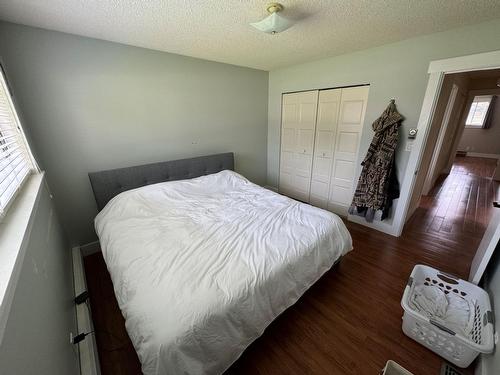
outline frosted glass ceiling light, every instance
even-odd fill
[[[283,10],[283,6],[278,3],[272,3],[267,6],[267,11],[271,14],[264,19],[258,22],[250,23],[250,25],[263,32],[271,34],[275,34],[283,31],[287,29],[292,26],[292,22],[289,20],[279,15],[278,13]]]

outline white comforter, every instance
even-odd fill
[[[95,225],[120,308],[126,321],[126,328],[140,359],[144,374],[218,374],[226,370],[278,315],[291,305],[342,256],[352,248],[350,235],[340,218],[330,212],[301,203],[257,186],[235,172],[224,171],[194,179],[155,184],[122,193],[111,200],[96,218]]]

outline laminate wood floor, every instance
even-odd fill
[[[351,223],[346,224],[353,238],[354,250],[347,255],[338,266],[328,272],[293,306],[287,310],[268,327],[263,335],[252,344],[226,373],[230,374],[377,374],[388,359],[393,359],[417,375],[439,374],[442,359],[404,335],[401,330],[402,310],[400,300],[408,277],[415,264],[426,264],[467,279],[470,264],[490,214],[488,202],[498,195],[498,183],[490,185],[468,169],[463,170],[466,161],[458,162],[448,178],[440,180],[429,199],[423,201],[422,206],[409,221],[403,235],[397,238]],[[111,281],[101,254],[97,253],[84,258],[102,374],[124,375],[141,373],[139,361],[125,330],[124,321],[116,302]],[[473,374],[472,366],[463,373]]]
[[[449,175],[441,175],[434,187],[427,196],[423,196],[419,207],[407,223],[404,232],[415,232],[453,241],[464,241],[475,247],[482,237],[493,213],[492,202],[500,199],[500,193],[499,182],[492,179],[497,160],[493,159],[470,157],[457,157]]]

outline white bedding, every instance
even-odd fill
[[[342,256],[352,249],[351,237],[341,219],[332,213],[293,200],[258,186],[231,170],[193,179],[156,184],[124,192],[112,199],[95,219],[95,225],[120,308],[126,321],[126,328],[141,361],[144,374],[218,374],[226,370],[278,315],[291,305]]]

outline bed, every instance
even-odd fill
[[[125,319],[127,331],[138,354],[144,374],[219,374],[225,371],[277,316],[297,301],[303,293],[352,248],[351,237],[341,219],[332,213],[291,199],[256,185],[232,170],[234,165],[232,153],[94,173],[89,174],[100,212],[95,219],[95,226],[119,306]]]

